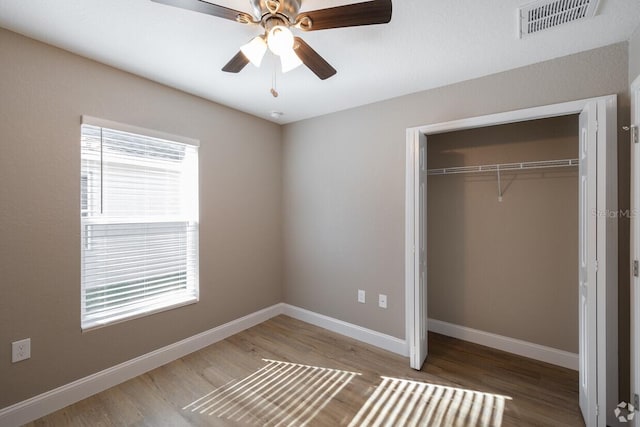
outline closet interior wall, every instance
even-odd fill
[[[427,221],[428,313],[430,318],[578,354],[578,167],[564,167],[501,173],[502,201],[498,200],[497,173],[429,175],[427,185]],[[467,130],[429,136],[427,143],[428,169],[578,158],[578,116],[561,117]]]

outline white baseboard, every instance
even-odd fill
[[[428,329],[433,332],[490,347],[508,352],[533,359],[560,366],[577,371],[579,368],[579,358],[577,354],[520,340],[486,332],[433,319],[428,319]]]
[[[163,365],[185,356],[283,313],[283,304],[277,304],[204,332],[101,371],[13,405],[0,410],[0,426],[18,426],[29,422],[93,395]]]
[[[304,309],[287,304],[283,304],[283,314],[287,315],[291,317],[340,334],[406,357],[408,357],[409,353],[408,345],[406,341],[398,338],[365,328]]]

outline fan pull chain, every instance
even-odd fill
[[[274,98],[276,98],[280,95],[279,94],[276,89],[277,84],[276,73],[275,62],[274,64],[273,74],[272,81],[272,87],[270,90],[271,93]]]

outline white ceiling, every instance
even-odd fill
[[[521,40],[517,34],[517,9],[529,0],[394,0],[391,24],[318,31],[303,34],[304,39],[339,71],[337,75],[323,82],[304,66],[276,78],[279,98],[273,98],[270,93],[274,65],[268,56],[259,69],[250,64],[238,75],[219,71],[245,42],[261,32],[259,28],[143,0],[0,0],[0,26],[81,55],[274,122],[287,123],[402,95],[445,85],[627,40],[640,23],[640,0],[601,0],[597,15],[593,18],[568,24]],[[304,0],[302,10],[311,10],[358,2],[354,0]],[[209,0],[220,5],[244,11],[251,11],[248,0]],[[269,116],[272,111],[284,112],[278,121]]]

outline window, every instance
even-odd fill
[[[83,116],[81,135],[81,325],[84,330],[196,302],[198,297],[198,142],[179,137],[167,137],[156,132],[136,129],[127,126]]]

